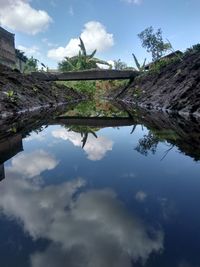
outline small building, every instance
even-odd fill
[[[11,33],[4,29],[5,28],[0,27],[0,63],[9,67],[15,67],[16,62],[15,47],[15,35]]]
[[[19,50],[20,49],[15,49],[16,59],[16,68],[22,73],[23,73],[26,65],[26,63],[28,59],[25,55],[24,52]]]

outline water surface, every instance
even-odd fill
[[[200,196],[200,165],[198,160],[200,155],[199,142],[200,133],[197,121],[186,121],[180,118],[148,114],[137,115],[137,119],[129,119],[124,111],[120,113],[112,110],[111,117],[115,114],[114,121],[108,121],[105,128],[102,124],[106,122],[100,119],[92,127],[93,122],[85,120],[78,124],[75,118],[76,112],[72,110],[66,114],[74,117],[73,125],[68,125],[73,121],[40,122],[44,125],[37,130],[32,126],[24,132],[10,126],[10,135],[0,141],[1,156],[0,160],[0,176],[2,180],[0,184],[0,262],[1,266],[59,267],[63,266],[78,267],[76,266],[100,267],[159,266],[196,267],[200,266],[200,214],[199,210]],[[117,121],[116,117],[124,120],[118,120],[119,126],[109,127],[109,123],[113,126]],[[105,118],[105,114],[100,114],[100,118]]]

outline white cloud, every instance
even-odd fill
[[[50,17],[46,11],[41,10],[37,10],[32,7],[31,6],[28,0],[1,0],[0,17],[0,23],[4,26],[11,28],[13,30],[17,30],[25,33],[34,35],[41,31],[45,30],[52,21],[51,17]]]
[[[22,45],[18,45],[17,48],[18,49],[24,52],[25,52],[25,54],[29,57],[33,56],[34,57],[40,56],[40,51],[39,47],[35,46],[27,47]]]
[[[42,41],[43,43],[49,47],[56,47],[59,46],[55,43],[50,42],[47,38],[43,38]]]
[[[69,10],[69,14],[72,16],[74,16],[74,10],[72,6],[70,6]]]
[[[102,69],[109,69],[110,67],[110,66],[97,63],[98,67],[100,67]],[[107,63],[111,65],[111,68],[115,67],[114,66],[114,61],[112,60],[108,60]]]
[[[142,3],[144,1],[142,0],[122,0],[120,1],[126,2],[130,4],[134,4],[138,5]]]
[[[31,255],[30,261],[32,267],[54,266],[61,267],[67,264],[72,267],[78,266],[83,267],[103,266],[105,267],[116,266],[131,267],[133,262],[140,261],[144,264],[149,257],[151,253],[159,253],[163,248],[163,235],[162,231],[148,226],[137,216],[129,212],[113,191],[108,189],[98,190],[92,190],[80,193],[80,189],[85,186],[85,181],[81,178],[63,183],[59,185],[42,186],[36,185],[29,180],[25,180],[7,171],[7,181],[1,185],[0,190],[1,199],[0,204],[0,209],[6,216],[18,221],[25,232],[35,240],[42,238],[46,239],[50,241],[46,247],[42,252],[37,252]]]
[[[58,164],[58,162],[54,157],[43,150],[36,150],[36,151],[29,153],[21,153],[19,154],[11,160],[11,166],[7,168],[11,172],[23,175],[23,177],[28,178],[32,178],[36,176],[41,174],[43,171],[47,170],[51,170],[55,168]]]
[[[91,134],[89,134],[87,141],[83,149],[86,152],[88,159],[95,161],[100,160],[105,156],[107,152],[112,150],[113,142],[113,141],[106,138],[107,137],[100,136],[96,138]],[[52,131],[52,135],[56,138],[60,138],[64,140],[68,140],[74,144],[75,146],[82,147],[82,139],[81,134],[63,129],[60,129]]]
[[[103,51],[113,46],[114,45],[114,41],[113,34],[108,33],[105,28],[100,22],[94,21],[90,21],[84,25],[84,28],[80,36],[84,42],[84,43],[89,54],[90,53],[96,49],[99,52]],[[48,51],[48,57],[55,60],[59,61],[63,59],[65,57],[71,57],[77,55],[79,50],[79,42],[80,44],[79,38],[72,38],[65,47],[58,47],[57,49],[53,49]]]
[[[146,200],[147,194],[143,191],[138,191],[135,196],[135,199],[139,202],[144,202]]]

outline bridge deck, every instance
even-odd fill
[[[139,74],[137,71],[129,70],[85,70],[83,71],[79,71],[61,72],[57,72],[53,73],[49,72],[33,72],[31,75],[36,78],[43,81],[70,81],[91,80],[116,80],[127,79],[131,79],[135,78]]]

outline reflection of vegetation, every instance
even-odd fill
[[[173,142],[179,139],[178,135],[171,129],[159,130],[151,129],[146,136],[145,134],[144,137],[140,139],[138,144],[135,149],[137,151],[143,155],[147,156],[150,151],[153,154],[155,154],[159,142],[166,142],[164,141]],[[166,150],[162,159],[163,160],[175,145],[171,144],[169,149]]]
[[[92,127],[86,126],[73,126],[69,128],[68,127],[68,131],[71,131],[76,132],[81,134],[82,140],[81,139],[82,145],[82,149],[86,145],[89,134],[91,134],[96,138],[98,138],[95,132],[99,130],[100,129]]]
[[[135,149],[137,151],[143,155],[147,156],[149,151],[150,152],[152,152],[150,153],[155,154],[157,147],[157,146],[159,142],[159,138],[154,135],[150,130],[149,133],[146,135],[141,139],[140,139],[138,144]]]
[[[92,101],[88,101],[86,102],[82,102],[75,106],[74,109],[71,110],[64,114],[62,115],[64,116],[68,116],[87,117],[127,117],[127,112],[123,110],[118,109],[117,107],[108,102],[104,101],[96,101],[98,102]]]

